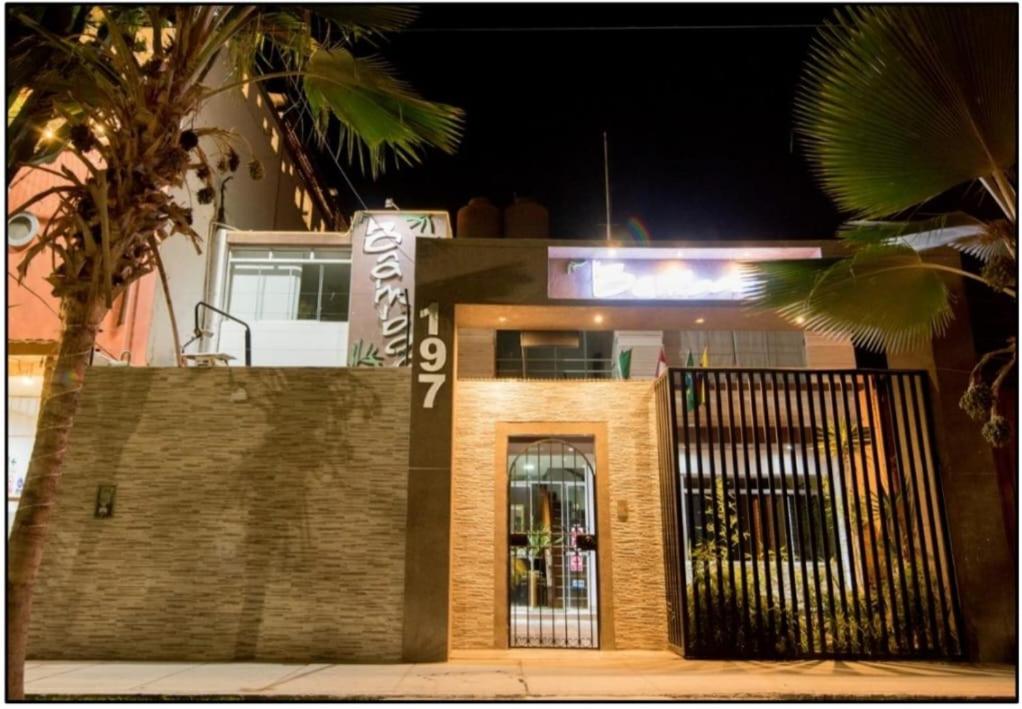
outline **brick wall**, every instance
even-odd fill
[[[398,661],[401,653],[409,404],[408,369],[119,369],[90,369],[72,439],[34,603],[29,657],[51,659],[335,661]],[[114,517],[95,520],[93,513],[98,484],[117,484]]]
[[[664,649],[667,637],[654,407],[651,381],[570,381],[458,380],[455,393],[454,454],[452,501],[451,618],[451,648],[456,650],[494,647],[495,535],[507,530],[496,530],[494,473],[496,422],[607,422],[609,461],[596,474],[608,474],[611,520],[615,644],[618,649]]]

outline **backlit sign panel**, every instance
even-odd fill
[[[667,259],[550,259],[548,269],[548,297],[567,299],[667,301],[737,301],[745,298],[747,285],[741,264],[731,261]]]

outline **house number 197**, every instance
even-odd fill
[[[437,395],[446,380],[446,375],[440,371],[446,366],[447,354],[446,343],[438,336],[439,328],[438,303],[434,302],[419,311],[419,318],[427,318],[427,328],[428,336],[420,342],[418,350],[419,356],[417,360],[420,371],[417,376],[418,383],[429,384],[422,406],[427,409],[432,409]]]

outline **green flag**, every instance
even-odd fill
[[[693,378],[692,372],[686,372],[685,377],[686,401],[686,406],[689,411],[694,410],[698,404],[698,395]],[[690,369],[695,368],[695,361],[692,353],[690,349],[686,362],[686,367]]]
[[[632,350],[631,348],[625,350],[621,350],[619,354],[618,361],[619,374],[621,379],[629,379],[630,375],[630,370]]]

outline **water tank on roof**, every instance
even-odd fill
[[[531,198],[516,198],[514,202],[504,210],[504,235],[508,238],[533,238],[544,239],[549,237],[549,215],[547,209]]]
[[[458,210],[456,218],[456,237],[461,238],[498,238],[502,236],[500,210],[486,197],[476,197],[469,200],[468,204]]]

